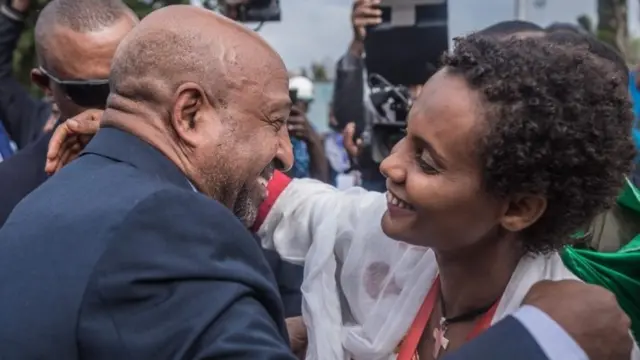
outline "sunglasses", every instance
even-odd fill
[[[87,108],[104,108],[110,91],[109,80],[107,79],[85,80],[62,80],[52,75],[42,67],[38,69],[49,79],[57,84],[58,86],[72,102],[79,106]]]

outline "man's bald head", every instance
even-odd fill
[[[251,30],[209,10],[185,5],[177,5],[163,8],[151,13],[131,32],[119,47],[112,65],[111,76],[112,93],[126,98],[164,103],[176,88],[185,82],[192,82],[201,86],[213,104],[225,104],[228,92],[242,88],[243,92],[252,85],[258,85],[259,81],[254,77],[279,76],[286,77],[286,72],[278,73],[278,69],[284,70],[284,66],[280,58],[267,43]],[[266,69],[277,70],[269,74]]]
[[[257,34],[238,24],[211,11],[191,6],[170,6],[151,13],[129,34],[117,49],[110,73],[111,94],[101,123],[129,131],[157,148],[177,165],[198,190],[223,203],[249,224],[256,218],[257,206],[264,200],[266,183],[277,163],[289,168],[293,160],[286,122],[291,105],[288,89],[288,76],[282,60]]]

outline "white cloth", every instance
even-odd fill
[[[394,359],[393,351],[406,333],[430,287],[415,284],[432,284],[438,271],[434,253],[429,249],[410,245],[388,238],[382,231],[380,223],[387,206],[385,195],[357,188],[341,191],[315,180],[297,179],[292,181],[279,197],[258,232],[263,247],[277,251],[283,260],[304,265],[303,300],[303,316],[308,329],[309,343],[307,360],[371,360]],[[493,318],[493,324],[517,310],[530,287],[540,280],[577,279],[563,264],[556,253],[545,256],[527,256],[522,259],[513,274]]]

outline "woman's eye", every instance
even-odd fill
[[[430,159],[426,160],[425,158],[429,158],[429,156],[425,150],[421,150],[416,153],[416,161],[421,169],[426,173],[432,175],[439,174],[439,173],[438,169],[437,169],[429,163]]]

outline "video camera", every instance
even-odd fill
[[[219,8],[224,15],[229,17],[236,21],[245,23],[248,22],[257,22],[261,23],[266,22],[277,22],[281,21],[281,9],[279,0],[219,0],[215,1],[209,1],[206,6],[212,9]]]
[[[412,104],[412,100],[408,87],[401,85],[393,85],[381,76],[377,74],[372,74],[369,78],[369,85],[371,92],[369,98],[372,106],[380,117],[372,123],[371,142],[371,152],[372,158],[376,163],[380,163],[383,159],[387,157],[391,149],[404,135],[407,116]]]
[[[369,75],[370,101],[378,115],[372,124],[370,141],[373,160],[377,163],[381,162],[389,153],[391,149],[404,135],[407,115],[412,103],[409,86],[424,84],[440,65],[441,55],[448,50],[448,15],[447,0],[382,0],[379,7],[382,11],[382,23],[368,28],[365,40],[365,66]]]

